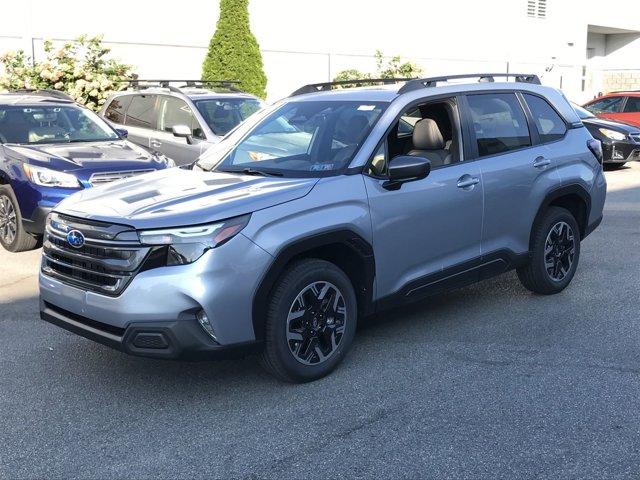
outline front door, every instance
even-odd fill
[[[373,243],[375,254],[377,299],[397,295],[402,298],[420,296],[433,291],[444,279],[458,277],[463,271],[454,271],[455,267],[479,257],[482,225],[483,195],[478,163],[458,162],[436,168],[424,179],[406,183],[396,190],[388,190],[384,187],[385,179],[368,176],[364,177],[369,200],[373,231]],[[379,150],[377,157],[385,154]],[[466,276],[469,282],[473,281],[472,277]]]
[[[640,96],[628,96],[626,100],[621,112],[614,118],[618,121],[632,125],[640,127]]]

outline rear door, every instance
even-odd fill
[[[146,148],[150,148],[150,139],[154,129],[156,128],[156,107],[157,95],[151,94],[136,94],[131,96],[131,101],[126,112],[125,121],[125,127],[129,133],[128,139],[133,142]]]
[[[521,94],[497,92],[467,95],[469,117],[472,121],[471,135],[476,158],[481,172],[484,189],[484,216],[482,238],[482,251],[484,260],[493,259],[502,264],[502,268],[507,268],[509,262],[515,260],[515,255],[527,252],[532,223],[544,194],[560,182],[556,167],[557,161],[553,148],[541,143],[537,129],[528,115],[528,110]],[[546,118],[552,115],[536,101],[535,105],[546,134],[545,138],[551,143],[551,138],[560,139],[566,131],[566,126],[560,118],[560,125]],[[557,113],[543,101],[557,118]]]
[[[113,98],[110,102],[103,115],[114,127],[121,128],[125,128],[125,120],[126,112],[132,100],[132,95],[121,95]]]
[[[194,162],[210,145],[204,140],[204,134],[189,105],[183,99],[160,94],[158,104],[158,123],[157,130],[152,133],[150,144],[151,148],[173,159],[178,166]],[[174,136],[171,129],[177,125],[183,125],[188,127],[194,132],[190,144],[187,139]]]

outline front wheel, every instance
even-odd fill
[[[332,263],[317,259],[305,259],[294,264],[284,273],[272,291],[267,314],[265,334],[265,345],[262,357],[262,364],[275,376],[287,382],[306,382],[316,380],[330,373],[342,360],[350,347],[355,334],[357,319],[357,303],[353,286],[345,273]]]
[[[517,269],[517,274],[523,286],[533,292],[546,295],[558,293],[568,286],[574,275],[578,264],[580,252],[580,231],[576,220],[568,210],[558,207],[551,207],[543,214],[534,227],[531,257],[527,265]]]
[[[22,219],[17,201],[11,188],[7,184],[0,186],[0,244],[7,250],[11,252],[20,252],[35,249],[38,244],[38,239],[25,231],[22,223]]]

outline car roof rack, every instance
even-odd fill
[[[339,88],[350,88],[350,86],[369,86],[393,84],[411,81],[415,80],[415,78],[379,78],[375,79],[358,79],[338,81],[328,82],[309,84],[299,88],[292,93],[291,93],[290,97],[309,93],[328,91]]]
[[[16,90],[11,90],[7,93],[16,94],[38,96],[53,98],[64,101],[73,102],[75,103],[75,100],[69,95],[64,92],[58,90],[46,89],[14,89]]]
[[[188,88],[203,89],[219,87],[234,92],[242,92],[237,86],[240,82],[236,80],[209,80],[155,79],[133,79],[125,81],[129,87],[137,90],[147,88],[166,88],[174,92],[181,92],[181,88]],[[179,87],[171,84],[181,84]]]
[[[494,82],[496,77],[515,78],[515,82],[535,84],[541,84],[539,77],[534,74],[506,73],[475,73],[471,74],[460,74],[454,75],[433,77],[414,79],[406,83],[398,90],[398,95],[422,88],[435,87],[438,82],[445,82],[451,80],[471,78],[478,78],[478,82]]]

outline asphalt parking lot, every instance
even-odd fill
[[[37,302],[38,251],[18,254],[0,253],[0,478],[150,478],[248,477],[253,478],[451,477],[516,478],[559,477],[568,478],[639,477],[640,471],[640,164],[607,174],[609,192],[602,226],[583,243],[579,270],[571,286],[558,296],[538,297],[524,290],[513,273],[375,318],[359,330],[351,354],[332,376],[308,385],[281,384],[263,372],[252,357],[230,361],[203,363],[178,363],[129,357],[40,321]]]

